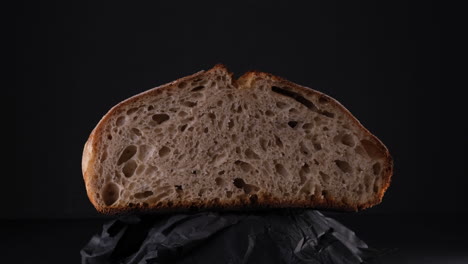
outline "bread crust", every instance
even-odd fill
[[[362,204],[339,201],[329,197],[323,198],[314,196],[309,200],[282,200],[273,198],[269,194],[260,192],[254,195],[248,195],[232,201],[224,202],[219,200],[183,202],[165,201],[150,206],[136,205],[130,207],[104,206],[95,199],[98,194],[97,181],[92,177],[97,177],[95,152],[101,148],[105,125],[111,117],[118,114],[127,106],[145,97],[154,96],[166,90],[175,88],[180,83],[194,79],[200,76],[218,71],[222,71],[228,74],[232,78],[233,74],[222,64],[218,64],[208,71],[201,71],[146,91],[131,97],[119,103],[113,107],[105,114],[91,133],[84,147],[82,161],[82,170],[88,197],[91,202],[98,211],[105,214],[118,214],[134,212],[163,212],[186,211],[194,208],[202,210],[214,209],[227,210],[274,208],[302,208],[311,207],[319,209],[327,209],[343,211],[356,211],[365,209],[380,203],[390,184],[393,171],[393,160],[385,145],[359,122],[346,108],[333,98],[316,90],[291,82],[283,78],[267,73],[255,71],[248,72],[237,79],[232,79],[233,85],[237,86],[241,83],[255,81],[256,78],[270,78],[277,86],[287,86],[304,97],[317,96],[326,100],[335,107],[339,108],[355,123],[378,148],[383,156],[384,165],[383,169],[382,186],[374,196],[374,199]]]

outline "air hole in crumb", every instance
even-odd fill
[[[295,128],[297,126],[298,122],[296,121],[289,121],[288,124],[291,128]]]
[[[199,92],[196,92],[192,94],[191,98],[196,99],[196,100],[204,97],[204,94]]]
[[[182,83],[181,81],[178,85],[178,88],[184,88],[188,85],[187,84],[184,80]]]
[[[105,185],[102,191],[102,197],[103,201],[106,206],[109,206],[115,203],[119,198],[119,188],[116,184],[111,182]]]
[[[354,146],[354,140],[352,136],[348,134],[344,134],[346,135],[343,135],[341,139],[341,143],[347,146],[352,147]]]
[[[147,107],[148,112],[149,111],[150,111],[154,109],[154,106],[150,105]]]
[[[206,193],[206,189],[205,188],[201,188],[198,193],[199,198],[200,197],[203,196],[204,193]]]
[[[327,111],[321,111],[320,113],[325,116],[329,117],[330,118],[334,118],[335,114],[331,112]]]
[[[314,144],[313,142],[314,149],[317,151],[322,149],[322,147],[320,143],[316,142]]]
[[[158,124],[160,124],[170,119],[169,115],[165,114],[156,114],[152,116],[152,120],[156,122]]]
[[[279,137],[275,135],[274,134],[275,140],[275,142],[278,147],[283,148],[283,143]]]
[[[174,185],[174,187],[177,193],[181,193],[183,190],[183,189],[182,185]]]
[[[319,161],[318,161],[315,159],[313,159],[315,165],[319,165],[320,164]]]
[[[220,172],[219,170],[218,175],[222,175],[226,172],[223,170],[221,171]]]
[[[142,136],[142,134],[140,130],[136,128],[132,128],[131,130],[134,134],[138,136]]]
[[[288,107],[289,105],[286,103],[279,101],[277,103],[276,101],[276,106],[280,109],[284,109]]]
[[[307,195],[317,192],[316,187],[312,182],[311,179],[309,180],[307,180],[300,190],[300,193],[305,193]]]
[[[182,105],[186,106],[187,107],[191,107],[189,108],[196,106],[197,104],[197,102],[185,101],[181,103],[183,104]]]
[[[179,126],[179,130],[182,132],[184,132],[188,125],[186,124]]]
[[[361,140],[361,143],[370,158],[375,159],[379,159],[384,157],[384,154],[376,144],[369,140]]]
[[[130,115],[134,113],[139,109],[137,108],[133,108],[129,109],[126,113],[128,114],[126,115]]]
[[[253,168],[251,164],[243,161],[238,160],[234,162],[236,163],[235,164],[239,166],[241,167],[239,168],[241,168],[243,172],[250,172]]]
[[[366,153],[363,147],[359,145],[355,147],[355,152],[360,155],[363,156],[367,155],[366,154]]]
[[[181,111],[177,114],[181,117],[183,117],[188,115],[188,113],[184,111]]]
[[[372,177],[368,174],[367,173],[364,177],[364,182],[367,193],[368,192],[370,191],[370,187],[373,182],[372,181]]]
[[[117,118],[116,122],[116,126],[118,126],[119,127],[124,125],[126,121],[126,117],[125,116],[121,116]]]
[[[373,189],[374,193],[378,193],[378,192],[380,188],[380,183],[378,182],[380,182],[378,178],[374,183]]]
[[[231,130],[234,126],[234,121],[230,119],[228,122],[228,129]]]
[[[233,191],[226,191],[226,196],[227,198],[231,198],[233,193],[231,192]]]
[[[223,152],[223,153],[215,155],[215,157],[214,157],[212,162],[215,167],[218,167],[224,163],[228,158],[228,156],[226,152]]]
[[[342,172],[347,173],[351,173],[352,171],[352,169],[348,162],[340,160],[335,160],[335,163]]]
[[[374,163],[374,164],[372,168],[373,168],[373,171],[374,175],[379,175],[381,170],[381,164],[378,162]]]
[[[149,145],[141,145],[139,146],[138,159],[142,161],[146,161],[147,158],[151,156],[154,150],[154,147]]]
[[[234,186],[241,189],[242,188],[245,186],[245,183],[243,179],[239,178],[235,178],[233,181]]]
[[[299,171],[300,180],[300,184],[303,185],[306,181],[307,180],[310,173],[311,172],[310,169],[309,165],[307,163],[303,165]]]
[[[129,177],[133,176],[134,173],[137,167],[137,164],[135,160],[130,160],[123,166],[122,171],[125,177],[129,178]]]
[[[245,151],[245,156],[249,159],[260,159],[259,155],[252,150],[253,149],[247,148]]]
[[[267,140],[263,138],[259,138],[259,142],[261,147],[263,150],[263,151],[267,151]]]
[[[258,200],[258,196],[255,194],[254,194],[250,196],[249,199],[252,205],[253,204],[257,204]]]
[[[308,148],[305,143],[301,141],[299,144],[300,146],[300,152],[305,155],[307,155],[311,153],[311,152]]]
[[[108,140],[112,140],[112,138],[113,138],[111,134],[108,134],[107,137]]]
[[[139,192],[134,194],[134,197],[137,199],[143,199],[153,195],[153,192],[151,191],[145,191],[143,192]]]
[[[171,149],[165,146],[164,146],[159,150],[158,154],[159,152],[159,155],[161,158],[166,156],[170,153]]]
[[[107,150],[104,150],[101,155],[100,160],[102,162],[106,160],[108,155],[107,152]]]
[[[208,117],[211,119],[216,119],[216,115],[213,113],[208,113]]]
[[[203,81],[204,82],[206,81],[201,78],[197,78],[192,80],[192,85],[193,85],[197,83]]]
[[[304,123],[302,126],[303,129],[309,129],[313,128],[313,124],[311,123]]]
[[[265,113],[265,115],[270,116],[270,117],[275,115],[274,112],[270,111],[271,110],[266,110]]]
[[[135,172],[137,175],[141,175],[146,168],[147,167],[143,164],[139,165],[141,166],[138,166]]]
[[[224,186],[225,182],[226,181],[222,178],[218,177],[215,178],[216,185],[220,186]]]
[[[209,129],[208,127],[205,127],[203,130],[204,133],[208,133]]]
[[[289,113],[292,114],[296,114],[300,112],[295,108],[291,108],[290,110],[289,108]]]
[[[320,104],[324,104],[329,103],[330,99],[324,96],[320,96],[318,101]]]
[[[136,153],[137,151],[137,147],[133,145],[130,145],[125,148],[121,154],[119,159],[117,165],[120,165],[132,158]]]
[[[246,194],[250,194],[254,192],[256,192],[260,190],[260,188],[254,185],[249,184],[245,184],[243,188],[243,189]]]
[[[198,86],[192,89],[190,90],[193,92],[199,91],[205,88],[205,86]]]
[[[321,171],[319,171],[319,174],[321,178],[324,183],[329,183],[330,177],[329,175]]]
[[[289,174],[286,168],[281,164],[277,163],[276,165],[275,163],[275,169],[278,174],[284,177],[288,176]]]
[[[235,149],[235,151],[238,155],[239,154],[241,153],[241,149],[238,145]]]

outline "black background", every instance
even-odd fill
[[[468,212],[464,163],[464,155],[451,150],[465,147],[446,144],[446,138],[455,136],[442,119],[441,95],[445,90],[442,84],[442,27],[438,4],[428,1],[415,4],[388,2],[384,3],[347,1],[339,4],[333,1],[269,2],[252,1],[248,4],[234,1],[229,3],[188,1],[163,1],[103,2],[99,1],[55,2],[30,1],[19,4],[14,8],[15,22],[15,171],[14,177],[4,177],[1,195],[16,202],[6,202],[0,215],[2,219],[55,218],[79,219],[101,217],[88,201],[81,173],[82,148],[90,132],[107,110],[120,101],[135,94],[220,63],[225,64],[236,76],[253,69],[272,73],[331,95],[348,108],[364,125],[387,145],[394,158],[395,171],[391,186],[386,193],[383,203],[360,214],[391,215],[446,213],[451,217]]]

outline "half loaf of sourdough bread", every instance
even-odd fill
[[[327,208],[338,210],[360,210],[379,203],[389,185],[393,166],[391,157],[386,147],[338,102],[329,96],[266,73],[250,72],[235,80],[223,65],[217,65],[211,70],[203,71],[142,93],[128,99],[116,105],[103,117],[91,134],[85,145],[82,162],[83,174],[89,199],[99,212],[116,213],[137,210],[173,210],[189,208],[300,207]]]

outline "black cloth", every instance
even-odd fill
[[[132,215],[121,217],[105,224],[101,233],[95,235],[81,251],[82,264],[115,263],[141,264],[146,263],[312,263],[369,263],[381,253],[370,248],[350,230],[336,221],[315,210],[275,210],[266,212],[234,213],[207,212],[166,215],[146,215],[142,216]]]

